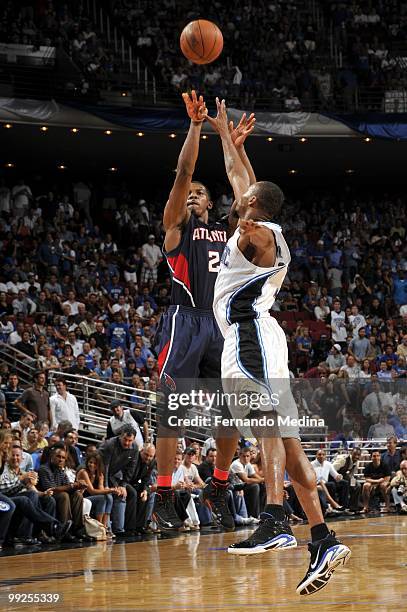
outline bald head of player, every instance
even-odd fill
[[[284,195],[281,189],[275,183],[264,181],[260,181],[251,185],[248,189],[241,197],[236,206],[235,211],[240,219],[262,220],[272,220],[280,214],[284,199]]]
[[[209,210],[213,208],[213,204],[211,200],[211,196],[207,187],[202,183],[198,181],[193,181],[191,184],[187,201],[187,207],[189,211],[203,222],[207,224],[208,220]]]

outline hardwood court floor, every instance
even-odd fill
[[[249,531],[243,530],[236,533],[184,534],[176,538],[161,540],[153,536],[149,541],[113,544],[100,543],[87,547],[0,558],[0,610],[86,610],[200,611],[206,610],[240,612],[278,610],[285,612],[326,611],[382,612],[407,609],[407,517],[390,516],[338,522],[329,524],[352,549],[352,557],[346,566],[338,571],[328,587],[311,597],[298,597],[294,589],[308,566],[307,546],[308,526],[300,526],[293,528],[299,542],[299,548],[251,557],[238,557],[226,554],[225,546],[239,538],[243,539]],[[50,605],[8,604],[8,595],[15,593],[60,593],[63,603]]]

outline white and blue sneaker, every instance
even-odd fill
[[[304,578],[298,585],[296,591],[300,595],[311,595],[325,587],[338,567],[345,565],[351,555],[351,550],[337,539],[335,532],[331,531],[324,539],[308,544],[308,548],[311,555],[311,561],[307,572]]]
[[[276,521],[273,516],[267,513],[260,514],[260,526],[253,532],[249,538],[241,542],[233,544],[228,548],[228,553],[238,555],[246,555],[261,554],[271,550],[293,548],[297,546],[297,542],[289,525],[285,522]]]

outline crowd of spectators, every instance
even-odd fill
[[[11,423],[1,416],[0,441],[0,550],[5,546],[44,546],[57,545],[61,542],[73,544],[94,539],[87,528],[93,516],[103,531],[99,538],[112,540],[160,533],[153,516],[157,471],[155,448],[144,432],[140,446],[136,443],[139,429],[134,428],[130,409],[125,411],[121,402],[111,402],[112,415],[108,423],[105,440],[101,443],[90,443],[80,450],[78,431],[69,420],[40,420],[25,407],[34,409],[44,402],[50,411],[56,396],[49,398],[38,375],[34,386],[25,391],[16,405],[22,407],[20,419]],[[377,450],[377,446],[360,448],[356,442],[335,452],[331,445],[332,461],[328,461],[326,450],[319,448],[313,461],[321,507],[325,517],[383,512],[407,514],[407,444],[399,448],[396,436],[389,436],[386,450]],[[203,528],[217,526],[216,519],[203,502],[202,491],[212,477],[216,460],[216,442],[210,437],[203,445],[180,438],[174,460],[172,483],[176,510],[183,523],[179,531],[197,531]],[[256,525],[265,506],[266,493],[259,449],[247,440],[241,439],[230,468],[228,494],[228,504],[237,526]],[[287,473],[284,484],[284,508],[288,519],[294,523],[307,519]],[[122,422],[119,430],[112,432],[114,422]],[[67,386],[62,376],[56,384]],[[61,386],[55,395],[63,393]]]
[[[138,2],[136,6],[128,0],[113,0],[107,3],[118,26],[156,76],[159,86],[179,91],[193,88],[226,98],[233,104],[248,108],[265,108],[277,111],[324,109],[355,110],[357,88],[362,88],[367,95],[358,99],[361,108],[383,109],[384,90],[403,90],[406,84],[405,69],[397,49],[393,50],[393,42],[405,40],[406,6],[404,1],[384,2],[361,1],[305,3],[300,1],[284,2],[280,0],[255,2],[251,1],[222,3],[215,0],[205,3],[205,17],[220,25],[224,38],[224,52],[214,64],[207,66],[196,66],[182,57],[178,44],[178,34],[187,22],[203,16],[192,2],[177,3],[173,0],[162,1],[158,10],[147,1]],[[332,54],[334,44],[341,59],[336,66]]]
[[[280,0],[255,2],[251,0],[223,3],[213,0],[206,3],[204,17],[220,25],[224,38],[224,51],[216,62],[208,66],[194,65],[182,56],[179,47],[179,33],[187,22],[202,16],[192,1],[178,3],[173,0],[164,0],[157,6],[146,0],[135,3],[129,0],[107,0],[101,3],[106,13],[133,48],[135,60],[138,56],[156,78],[159,99],[193,88],[228,99],[231,104],[247,108],[265,108],[276,111],[286,111],[323,109],[351,111],[356,108],[384,110],[384,91],[404,91],[406,84],[403,46],[407,24],[407,6],[402,0],[372,2],[371,0],[309,3],[299,0],[287,2]],[[97,95],[95,90],[116,88],[117,73],[129,70],[91,19],[86,2],[50,0],[45,2],[4,3],[0,11],[0,41],[6,43],[63,47],[70,55],[83,76],[81,83],[66,82],[66,94],[70,88],[83,95]]]
[[[17,3],[10,1],[3,3],[0,9],[0,42],[12,44],[31,46],[36,50],[41,46],[54,47],[58,49],[64,49],[72,59],[82,76],[80,80],[71,81],[71,77],[65,77],[65,92],[85,96],[90,93],[90,88],[99,88],[106,85],[106,81],[116,73],[119,61],[115,54],[109,49],[87,11],[87,6],[85,2],[73,0],[47,0],[43,2],[27,2]],[[60,73],[61,82],[64,78],[64,74]],[[67,63],[62,63],[65,69]]]
[[[135,196],[131,186],[109,182],[98,192],[90,182],[80,181],[49,191],[38,177],[0,184],[0,341],[18,350],[21,358],[38,368],[32,387],[24,388],[15,372],[2,363],[2,437],[3,459],[0,492],[11,500],[15,513],[7,538],[16,544],[84,539],[84,512],[90,512],[117,535],[156,531],[151,515],[155,481],[154,446],[143,394],[156,392],[158,373],[154,336],[170,299],[170,280],[162,256],[162,193],[146,201]],[[354,469],[346,486],[341,477],[358,461],[356,445],[363,444],[362,458],[377,440],[389,440],[391,457],[397,444],[407,439],[407,400],[406,387],[407,326],[405,212],[402,194],[371,194],[355,189],[328,194],[321,190],[288,197],[281,221],[292,255],[290,270],[272,310],[287,334],[295,394],[300,416],[324,417],[336,456],[328,470],[321,452],[314,461],[322,507],[328,515],[377,507],[381,500],[389,511],[392,501],[400,511],[405,511],[405,466],[396,461],[382,470],[380,456],[374,455],[363,486],[352,481]],[[205,460],[200,460],[200,445],[180,446],[174,465],[174,487],[179,515],[185,519],[183,529],[193,530],[210,523],[212,518],[200,503],[200,492],[212,469],[216,451],[213,440],[203,448]],[[264,486],[258,452],[243,445],[231,467],[230,507],[237,525],[255,524],[264,502]],[[74,385],[68,389],[64,374],[86,376],[103,387],[109,382],[116,391],[105,393],[101,404],[112,409],[101,448],[89,444],[85,458],[77,445],[81,429],[80,410]],[[303,514],[287,477],[286,512],[294,521],[302,518]],[[229,192],[220,190],[215,213],[220,215],[230,203]],[[53,378],[52,396],[48,396],[47,375],[50,368],[63,378]],[[120,466],[121,448],[133,449],[127,466]],[[119,466],[125,470],[126,478],[114,478]],[[102,479],[105,468],[110,478]]]

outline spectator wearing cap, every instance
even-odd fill
[[[49,397],[49,393],[45,390],[46,376],[43,371],[37,371],[34,375],[34,385],[25,390],[21,396],[15,401],[15,403],[22,413],[31,414],[35,420],[46,421],[50,423],[51,419]]]
[[[110,409],[114,415],[109,420],[107,427],[106,439],[110,439],[113,437],[118,435],[123,425],[128,425],[132,427],[135,432],[135,440],[136,444],[139,449],[143,448],[144,442],[143,434],[145,438],[148,438],[148,424],[141,414],[137,412],[132,413],[130,409],[124,409],[121,400],[114,400],[110,405]],[[143,428],[143,433],[141,433],[141,427]]]
[[[59,376],[55,379],[56,393],[50,397],[51,419],[51,429],[56,430],[60,422],[68,420],[72,424],[72,428],[79,431],[80,423],[80,418],[78,402],[75,396],[68,392],[66,379]]]
[[[155,237],[152,233],[148,237],[148,242],[143,245],[142,250],[143,263],[142,270],[142,283],[147,283],[151,279],[155,282],[157,282],[157,273],[158,267],[162,259],[162,254],[161,250],[155,243]]]
[[[333,346],[326,360],[329,370],[331,374],[338,374],[341,367],[345,365],[346,361],[345,357],[342,353],[340,344],[336,343]]]

